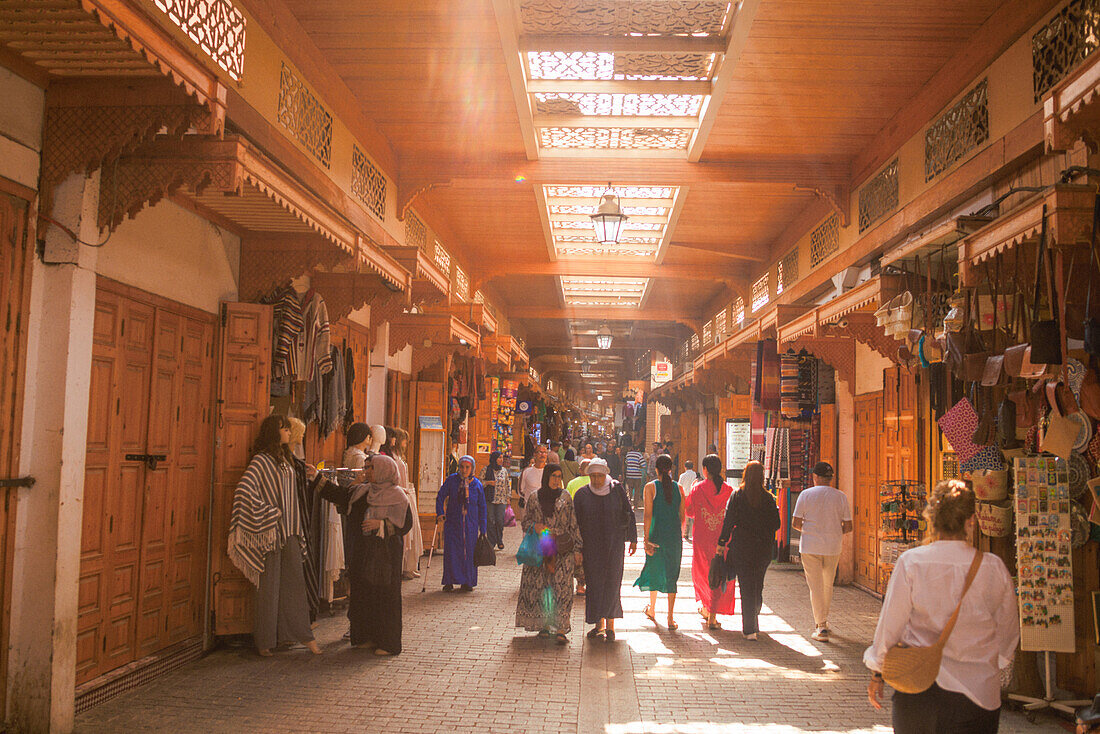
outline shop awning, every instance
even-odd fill
[[[1044,99],[1044,128],[1047,151],[1068,151],[1083,135],[1088,134],[1092,137],[1100,126],[1100,105],[1096,105],[1100,84],[1100,56],[1092,55],[1074,71],[1053,87]]]
[[[497,328],[497,322],[496,318],[484,303],[471,302],[465,303],[440,304],[427,307],[426,311],[436,313],[447,313],[461,319],[475,328],[490,333],[495,333]]]
[[[417,374],[423,369],[452,354],[462,354],[477,355],[479,350],[479,340],[477,331],[457,318],[446,314],[421,312],[396,315],[389,323],[389,353],[395,354],[408,345],[412,345],[413,375]]]
[[[100,197],[100,223],[107,227],[170,194],[205,217],[238,233],[242,238],[241,273],[241,297],[250,301],[283,281],[314,269],[375,274],[393,291],[407,292],[411,284],[411,273],[357,229],[327,203],[242,138],[228,137],[222,140],[201,136],[188,136],[182,140],[161,139],[145,147],[139,153],[120,159],[116,183],[105,188],[111,195]]]
[[[511,355],[512,337],[508,335],[490,334],[482,337],[481,344],[482,356],[491,364],[501,366],[505,371],[510,370],[511,364]]]
[[[913,260],[940,253],[943,249],[956,245],[960,240],[976,231],[990,222],[990,217],[959,216],[939,223],[893,248],[881,256],[881,265],[885,266]],[[933,267],[938,266],[938,260],[934,259]],[[950,255],[954,256],[955,251],[953,248]]]
[[[975,285],[978,279],[974,266],[1010,250],[1018,245],[1038,241],[1041,232],[1044,205],[1047,217],[1048,242],[1052,247],[1063,248],[1088,245],[1091,237],[1093,212],[1096,190],[1093,186],[1070,184],[1058,184],[1027,199],[1010,211],[960,241],[958,254],[960,282],[966,285]]]
[[[419,306],[430,305],[446,299],[449,293],[450,287],[447,275],[443,273],[432,258],[419,248],[403,246],[392,246],[382,248],[412,275],[411,292],[411,302]]]

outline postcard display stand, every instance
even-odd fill
[[[1031,456],[1014,458],[1018,584],[1018,596],[1021,629],[1020,650],[1042,652],[1044,656],[1045,697],[1041,698],[1012,694],[1010,698],[1024,703],[1024,709],[1030,711],[1051,708],[1070,714],[1090,701],[1056,701],[1053,694],[1052,657],[1054,652],[1069,653],[1075,652],[1073,583],[1072,578],[1070,504],[1067,463],[1062,459],[1051,456]]]

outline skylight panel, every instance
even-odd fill
[[[693,130],[682,128],[631,128],[557,127],[545,127],[538,130],[540,145],[545,148],[564,149],[654,150],[686,150],[690,142]]]
[[[697,117],[705,95],[692,94],[611,93],[535,93],[535,111],[540,114],[557,115],[614,116],[662,116]]]
[[[567,306],[581,306],[640,307],[649,283],[649,278],[632,278],[560,276],[563,297]]]

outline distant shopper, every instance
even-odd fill
[[[667,594],[667,626],[670,631],[679,628],[673,617],[682,558],[682,531],[685,515],[685,500],[681,487],[671,478],[672,459],[663,453],[655,462],[659,478],[646,485],[644,492],[644,546],[646,557],[644,567],[634,585],[644,591],[650,591],[650,602],[645,611],[646,616],[656,624],[656,605],[658,593]]]
[[[521,500],[525,504],[531,494],[540,488],[542,471],[547,462],[547,450],[545,446],[539,446],[532,455],[531,462],[521,471],[519,482],[519,492]]]
[[[412,516],[414,520],[411,530],[404,538],[402,570],[404,579],[420,578],[419,561],[423,553],[423,539],[420,525],[416,489],[409,480],[408,466],[404,458],[408,443],[408,434],[404,429],[385,426],[387,440],[380,452],[394,459],[398,472],[398,485],[404,490],[409,500]]]
[[[490,455],[482,483],[486,497],[487,507],[487,534],[490,542],[494,544],[498,550],[504,549],[503,534],[506,508],[510,500],[510,482],[507,468],[503,464],[503,454],[499,451],[493,451]]]
[[[590,463],[589,459],[582,459],[578,464],[579,474],[566,485],[566,492],[574,499],[578,490],[590,483],[589,477],[587,475],[587,469]],[[576,595],[586,595],[585,575],[583,563],[576,563],[574,567],[574,576],[577,582],[576,589]],[[568,464],[576,464],[576,462],[565,462]]]
[[[887,651],[898,644],[926,647],[935,644],[957,608],[959,617],[944,646],[938,675],[930,688],[917,694],[893,693],[892,720],[894,731],[903,734],[922,732],[966,732],[970,734],[991,734],[998,731],[1001,702],[999,670],[1011,664],[1019,639],[1018,604],[1012,579],[998,556],[976,550],[967,541],[975,526],[975,494],[960,480],[945,480],[935,486],[924,511],[930,530],[931,543],[905,551],[898,559],[888,585],[873,641],[864,654],[864,662],[872,672],[867,695],[874,708],[881,708],[884,685],[881,672]],[[972,582],[964,594],[966,579],[972,574]]]
[[[401,573],[404,537],[412,530],[415,519],[406,490],[398,484],[399,472],[397,463],[388,455],[374,454],[367,463],[362,474],[363,482],[346,488],[325,480],[319,488],[321,496],[333,503],[349,518],[352,531],[349,545],[351,550],[348,561],[350,641],[354,647],[371,648],[377,656],[398,655],[402,649]]]
[[[550,452],[558,454],[559,461],[564,459],[564,453],[565,453],[562,442],[554,440],[550,444]]]
[[[830,633],[828,619],[837,567],[842,547],[843,535],[852,532],[853,526],[851,510],[846,495],[829,485],[834,477],[833,467],[825,462],[818,462],[812,471],[815,485],[799,493],[793,514],[792,526],[801,533],[799,550],[809,590],[815,625],[812,639],[828,642]]]
[[[576,453],[571,444],[571,440],[567,438],[563,440],[562,455],[562,460],[575,461],[576,459]]]
[[[741,589],[742,609],[742,629],[744,638],[756,641],[759,630],[758,619],[762,604],[762,593],[765,574],[775,553],[775,535],[780,526],[779,512],[774,497],[764,488],[764,470],[761,462],[751,461],[744,467],[740,488],[732,495],[728,504],[718,545],[723,547],[728,541],[733,574]]]
[[[287,416],[271,415],[262,421],[253,449],[253,456],[234,492],[230,522],[227,552],[232,562],[256,588],[253,615],[253,636],[259,655],[269,656],[280,641],[279,632],[305,645],[315,654],[322,653],[312,634],[303,565],[306,557],[302,540],[302,519],[295,486],[294,458],[289,447],[291,427]],[[309,466],[310,480],[316,476],[316,470]]]
[[[474,558],[474,550],[478,536],[487,533],[487,511],[484,492],[481,483],[475,476],[475,460],[469,456],[462,456],[458,462],[458,472],[448,476],[438,492],[436,508],[437,522],[443,521],[444,563],[442,582],[444,592],[453,592],[455,584],[459,584],[462,592],[470,592],[477,585],[478,573]]]
[[[621,482],[623,478],[623,474],[622,459],[617,444],[615,440],[611,440],[602,456],[608,465],[609,471],[609,475],[615,482]]]
[[[626,453],[625,462],[625,471],[626,483],[629,490],[629,494],[635,507],[641,506],[646,474],[646,455],[635,447]]]
[[[523,565],[516,615],[516,627],[538,632],[540,636],[554,635],[557,645],[567,645],[573,604],[573,584],[576,549],[580,547],[581,539],[571,497],[564,490],[560,466],[548,465],[544,468],[541,486],[530,498],[522,525],[524,532],[548,532],[553,541],[556,554],[544,559],[540,566]]]
[[[698,476],[694,470],[694,463],[690,460],[686,460],[684,463],[685,470],[680,475],[677,482],[681,490],[685,497],[689,495],[691,490],[698,478]],[[684,537],[684,541],[689,540],[693,523],[693,517],[689,514],[685,522]]]
[[[716,615],[735,615],[737,591],[736,579],[728,582],[724,591],[711,588],[709,584],[710,563],[718,548],[719,538],[729,499],[734,489],[724,481],[722,462],[716,454],[709,454],[703,459],[702,466],[705,476],[693,485],[686,502],[686,516],[695,520],[692,566],[692,579],[700,613],[706,621],[706,626],[712,630],[720,629]]]
[[[587,586],[585,613],[586,623],[596,625],[587,635],[591,639],[602,637],[609,642],[615,640],[614,621],[622,617],[621,588],[624,569],[624,544],[629,543],[629,554],[633,555],[637,548],[637,532],[634,513],[626,494],[621,485],[610,480],[606,463],[601,459],[593,459],[587,467],[589,483],[578,490],[573,502],[581,537],[581,550]]]

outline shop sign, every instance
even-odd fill
[[[655,361],[652,367],[652,379],[655,384],[662,384],[671,380],[672,376],[672,366],[670,361]]]

